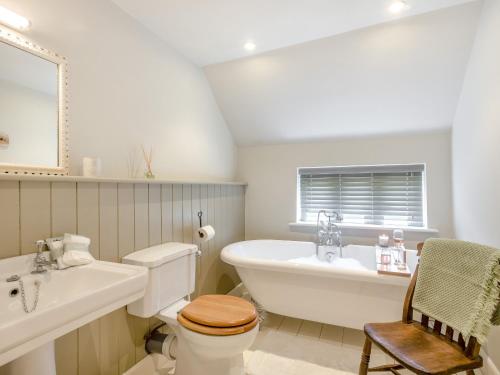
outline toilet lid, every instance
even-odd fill
[[[258,323],[258,316],[252,321],[246,324],[240,326],[232,327],[212,327],[195,323],[189,320],[182,316],[182,314],[178,314],[177,320],[181,326],[191,331],[202,334],[206,335],[217,336],[226,336],[243,334],[250,331],[256,327]]]
[[[181,311],[180,315],[187,320],[196,324],[210,327],[229,328],[242,326],[254,322],[257,318],[257,313],[253,304],[241,298],[227,295],[205,295],[197,298],[189,304]]]

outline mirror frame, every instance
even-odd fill
[[[8,165],[0,163],[0,174],[19,175],[68,175],[69,171],[69,136],[68,111],[69,107],[68,100],[68,65],[65,57],[44,48],[36,44],[22,36],[0,25],[0,41],[9,45],[27,52],[56,64],[58,68],[58,167],[49,167],[26,165]]]

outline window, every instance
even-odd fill
[[[298,173],[298,221],[303,222],[316,223],[319,210],[331,210],[336,211],[343,215],[343,223],[348,224],[423,228],[427,226],[425,211],[425,167],[422,163],[415,165],[392,165],[337,167],[299,168]]]

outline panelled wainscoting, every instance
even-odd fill
[[[155,183],[105,180],[92,180],[63,178],[43,179],[15,179],[9,178],[0,178],[0,259],[35,252],[35,240],[58,236],[66,232],[88,236],[92,239],[91,252],[97,259],[108,261],[119,262],[123,256],[146,247],[170,241],[198,243],[193,233],[199,225],[198,212],[203,211],[203,225],[212,224],[216,231],[216,238],[200,245],[203,254],[198,261],[196,294],[227,293],[239,282],[235,269],[219,261],[220,251],[226,244],[244,239],[244,200],[245,186],[241,184]],[[119,375],[144,357],[144,336],[152,326],[159,324],[156,319],[139,319],[128,315],[124,307],[63,337],[56,341],[56,355],[58,375]]]

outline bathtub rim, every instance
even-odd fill
[[[256,270],[298,274],[316,277],[322,277],[342,279],[375,283],[389,285],[408,286],[412,277],[396,276],[381,274],[374,270],[361,270],[338,268],[333,269],[305,264],[301,264],[279,260],[266,259],[236,255],[233,251],[235,247],[246,243],[259,242],[289,242],[315,245],[313,242],[303,241],[277,240],[267,239],[241,241],[229,244],[222,249],[220,256],[224,262],[237,268],[254,269]],[[417,252],[412,250],[406,250],[410,252]],[[366,246],[364,245],[353,245],[356,246]]]

